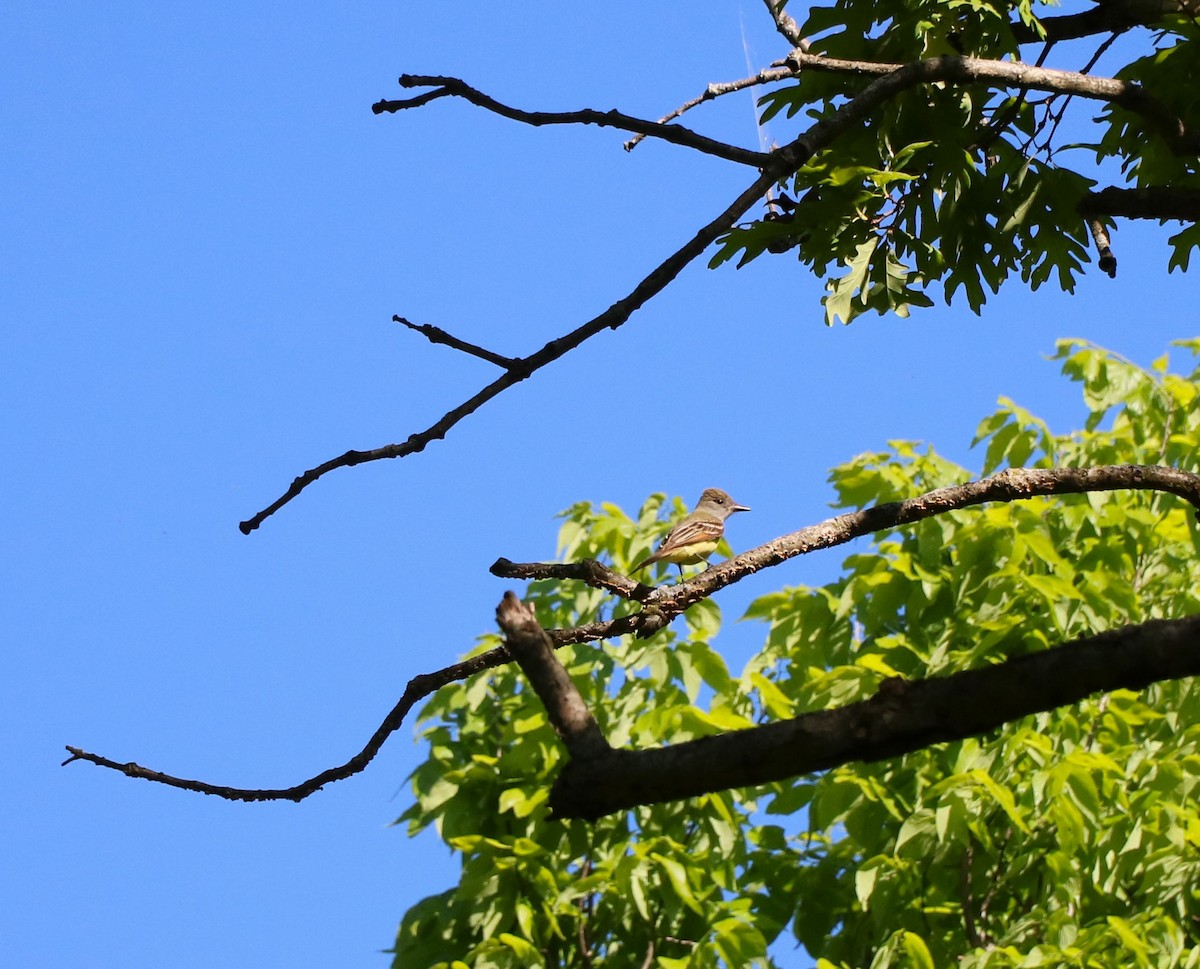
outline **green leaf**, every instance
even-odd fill
[[[704,915],[704,910],[692,890],[688,880],[687,870],[681,862],[665,857],[658,853],[651,853],[650,858],[657,863],[667,879],[675,896],[689,908],[699,915]]]
[[[931,953],[924,940],[913,932],[905,931],[903,939],[904,948],[907,959],[907,964],[915,969],[934,969],[934,961]]]
[[[586,823],[549,819],[545,801],[566,756],[520,671],[511,664],[441,688],[419,712],[418,737],[426,760],[413,771],[404,824],[439,836],[462,864],[457,885],[412,907],[400,922],[393,951],[397,966],[580,965],[585,937],[595,963],[641,965],[652,945],[659,966],[769,966],[765,949],[790,934],[825,966],[1200,965],[1200,946],[1191,917],[1200,876],[1200,686],[1189,678],[1103,694],[959,741],[762,785],[639,808]],[[1200,522],[1178,498],[1139,492],[1054,497],[964,509],[860,539],[825,586],[769,590],[750,604],[736,644],[727,650],[717,612],[699,614],[693,633],[569,648],[561,653],[610,741],[622,747],[653,747],[864,699],[889,676],[917,680],[974,669],[1135,622],[1200,613]],[[1188,361],[1182,370],[1161,356],[1146,369],[1082,341],[1063,341],[1056,358],[1085,405],[1086,426],[1060,433],[1007,398],[977,425],[988,463],[1032,462],[1066,467],[1167,462],[1191,471],[1200,461],[1200,340],[1172,351]],[[918,442],[897,439],[832,470],[832,499],[840,507],[866,507],[978,477]],[[612,506],[575,505],[564,514],[578,552],[623,562],[685,507],[656,495],[631,517]],[[565,580],[530,584],[539,619],[563,628],[593,621],[615,598]],[[907,144],[919,140],[899,132],[871,131],[872,151]],[[882,285],[885,258],[867,274],[868,302]],[[960,185],[959,218],[968,219],[973,185]],[[930,145],[909,154],[912,165],[944,147]],[[901,13],[938,22],[942,8]],[[836,43],[866,45],[862,32]],[[740,668],[731,661],[758,647]],[[476,648],[498,645],[490,634]]]

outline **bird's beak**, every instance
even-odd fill
[[[730,510],[730,514],[737,512],[744,512],[752,510],[752,509],[746,506],[742,506],[735,503]]]

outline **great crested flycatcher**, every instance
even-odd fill
[[[750,511],[748,507],[739,505],[723,490],[711,488],[704,491],[694,510],[669,531],[657,550],[634,567],[629,574],[634,574],[654,562],[665,561],[679,566],[682,575],[682,564],[694,564],[707,559],[717,547],[724,533],[724,521],[735,512]]]

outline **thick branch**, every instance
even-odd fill
[[[894,757],[936,744],[981,735],[1022,717],[1074,703],[1098,692],[1120,689],[1139,690],[1157,681],[1200,675],[1200,616],[1123,628],[981,669],[920,681],[887,680],[873,698],[838,709],[811,713],[786,721],[644,751],[615,751],[601,758],[568,762],[553,787],[549,803],[555,817],[593,819],[627,808],[786,779],[856,761],[870,762]]]
[[[785,61],[797,71],[811,70],[879,77],[845,107],[854,107],[854,121],[863,119],[879,104],[914,86],[939,81],[961,84],[982,83],[1067,94],[1115,103],[1145,118],[1175,153],[1188,156],[1200,153],[1200,135],[1188,129],[1179,118],[1138,84],[1117,79],[1032,66],[1022,63],[968,57],[944,56],[904,64],[838,59],[793,49]]]
[[[1118,33],[1140,26],[1152,26],[1162,23],[1166,17],[1176,14],[1194,15],[1200,7],[1192,0],[1101,0],[1093,8],[1074,14],[1042,18],[1040,22],[1044,35],[1020,22],[1012,24],[1013,33],[1019,44],[1068,40],[1103,33]]]
[[[554,655],[554,645],[538,622],[531,607],[524,603],[512,592],[506,592],[497,611],[497,622],[504,633],[509,650],[529,680],[547,712],[549,720],[573,759],[586,759],[603,755],[611,750],[598,725],[565,668]]]
[[[1152,186],[1139,188],[1107,187],[1098,191],[1089,192],[1077,207],[1083,217],[1107,216],[1140,219],[1152,219],[1200,222],[1200,190],[1180,187]]]
[[[535,126],[577,124],[616,128],[663,140],[731,161],[761,169],[768,157],[764,153],[720,142],[678,125],[668,125],[630,116],[614,110],[602,111],[591,109],[563,112],[526,111],[508,106],[473,88],[458,78],[437,76],[402,75],[398,81],[403,88],[434,86],[438,89],[408,100],[391,101],[381,100],[371,108],[377,114],[421,106],[438,97],[447,96],[460,97],[478,106],[510,119]]]

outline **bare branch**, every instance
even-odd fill
[[[402,75],[399,80],[401,87],[437,86],[438,90],[424,94],[412,99],[396,101],[381,100],[371,107],[375,114],[393,112],[423,105],[438,97],[449,96],[458,97],[509,119],[535,126],[573,124],[593,125],[631,131],[694,149],[701,152],[760,169],[768,158],[767,154],[717,141],[678,125],[667,125],[633,117],[614,110],[602,111],[591,109],[563,112],[526,111],[508,106],[473,88],[458,78],[439,76]]]
[[[389,736],[400,727],[411,708],[420,700],[448,683],[464,679],[482,670],[503,664],[511,659],[506,648],[500,647],[435,672],[416,676],[409,681],[402,696],[360,752],[343,764],[329,769],[295,786],[282,789],[253,789],[232,787],[178,777],[144,767],[132,762],[120,763],[71,745],[65,747],[71,755],[62,765],[80,760],[118,771],[129,777],[143,779],[176,788],[220,797],[230,800],[251,802],[285,800],[297,802],[320,790],[327,784],[347,778],[363,770],[374,758]]]
[[[249,534],[265,520],[298,495],[310,484],[331,471],[373,460],[404,457],[421,451],[432,441],[442,439],[450,429],[485,403],[605,329],[615,329],[626,323],[635,311],[660,292],[694,259],[731,226],[761,198],[777,176],[769,172],[761,175],[719,215],[705,226],[635,286],[631,292],[593,319],[565,335],[549,342],[534,354],[515,360],[507,372],[423,431],[413,434],[403,444],[391,444],[368,451],[352,450],[312,468],[294,479],[287,491],[270,505],[239,525],[242,534]]]
[[[668,114],[659,119],[659,124],[664,124],[682,115],[696,106],[724,95],[747,89],[754,86],[775,82],[794,76],[794,72],[788,68],[777,67],[763,70],[756,75],[729,82],[710,83],[702,94],[686,102]],[[631,150],[647,135],[637,134],[622,145],[627,152]]]
[[[755,572],[809,552],[842,544],[862,535],[918,521],[944,512],[992,501],[1009,501],[1047,495],[1119,490],[1152,490],[1175,494],[1200,509],[1200,476],[1168,467],[1146,466],[1108,466],[1092,468],[1040,469],[1010,469],[987,479],[933,491],[919,497],[880,505],[836,517],[769,542],[718,565],[678,585],[652,588],[622,577],[596,562],[516,564],[500,558],[492,568],[493,574],[521,578],[575,578],[642,603],[642,612],[570,628],[544,631],[555,648],[627,635],[649,638],[693,604]],[[283,789],[244,789],[181,778],[130,763],[121,763],[68,745],[69,762],[82,760],[135,777],[179,788],[241,801],[301,800],[330,783],[362,771],[419,700],[448,684],[512,661],[508,646],[500,646],[466,660],[410,680],[401,698],[361,751],[345,763],[292,787]]]
[[[506,357],[457,338],[440,328],[429,324],[417,325],[398,315],[394,315],[392,320],[422,334],[432,343],[445,345],[490,362],[503,369],[510,370],[520,365],[521,361],[510,357]]]
[[[506,592],[497,611],[497,622],[504,633],[509,650],[529,680],[547,712],[550,722],[573,758],[586,759],[603,755],[611,750],[597,723],[563,665],[556,658],[552,642],[538,622],[531,608],[511,592]]]
[[[785,10],[787,0],[763,0],[776,26],[777,31],[794,47],[808,51],[809,43],[804,37],[796,21]]]
[[[549,579],[576,579],[592,587],[611,592],[623,598],[639,600],[652,591],[650,587],[615,572],[594,559],[585,559],[579,562],[567,563],[514,563],[501,556],[488,570],[497,577],[528,580]]]
[[[842,109],[855,109],[837,120],[843,125],[862,119],[879,104],[914,86],[937,81],[946,81],[960,84],[983,83],[1061,93],[1115,103],[1145,118],[1175,153],[1188,156],[1200,153],[1200,135],[1190,129],[1164,105],[1138,84],[1117,79],[1033,66],[1022,63],[969,57],[945,56],[903,64],[838,59],[793,49],[785,60],[799,73],[804,69],[879,77]]]
[[[1012,501],[1041,496],[1122,490],[1152,490],[1175,494],[1200,511],[1200,476],[1169,467],[1124,465],[1086,468],[1009,469],[989,478],[940,489],[915,498],[880,505],[840,515],[776,539],[712,567],[698,575],[674,585],[657,587],[647,595],[630,596],[642,602],[643,612],[609,621],[610,633],[604,634],[604,622],[586,626],[589,640],[629,633],[646,639],[696,603],[750,575],[801,555],[839,545],[868,534],[919,521],[945,512],[994,501]],[[556,643],[571,637],[573,630],[550,631]]]
[[[981,735],[1022,717],[1080,701],[1094,693],[1119,689],[1139,690],[1156,681],[1200,675],[1200,616],[1170,621],[1160,620],[1106,632],[1044,651],[1019,656],[1000,664],[943,677],[914,681],[887,679],[872,698],[833,710],[810,713],[788,720],[669,746],[638,751],[616,750],[600,758],[569,760],[552,788],[549,803],[554,817],[593,819],[624,809],[738,787],[758,785],[824,770],[853,761],[871,762],[894,757],[936,744]]]

